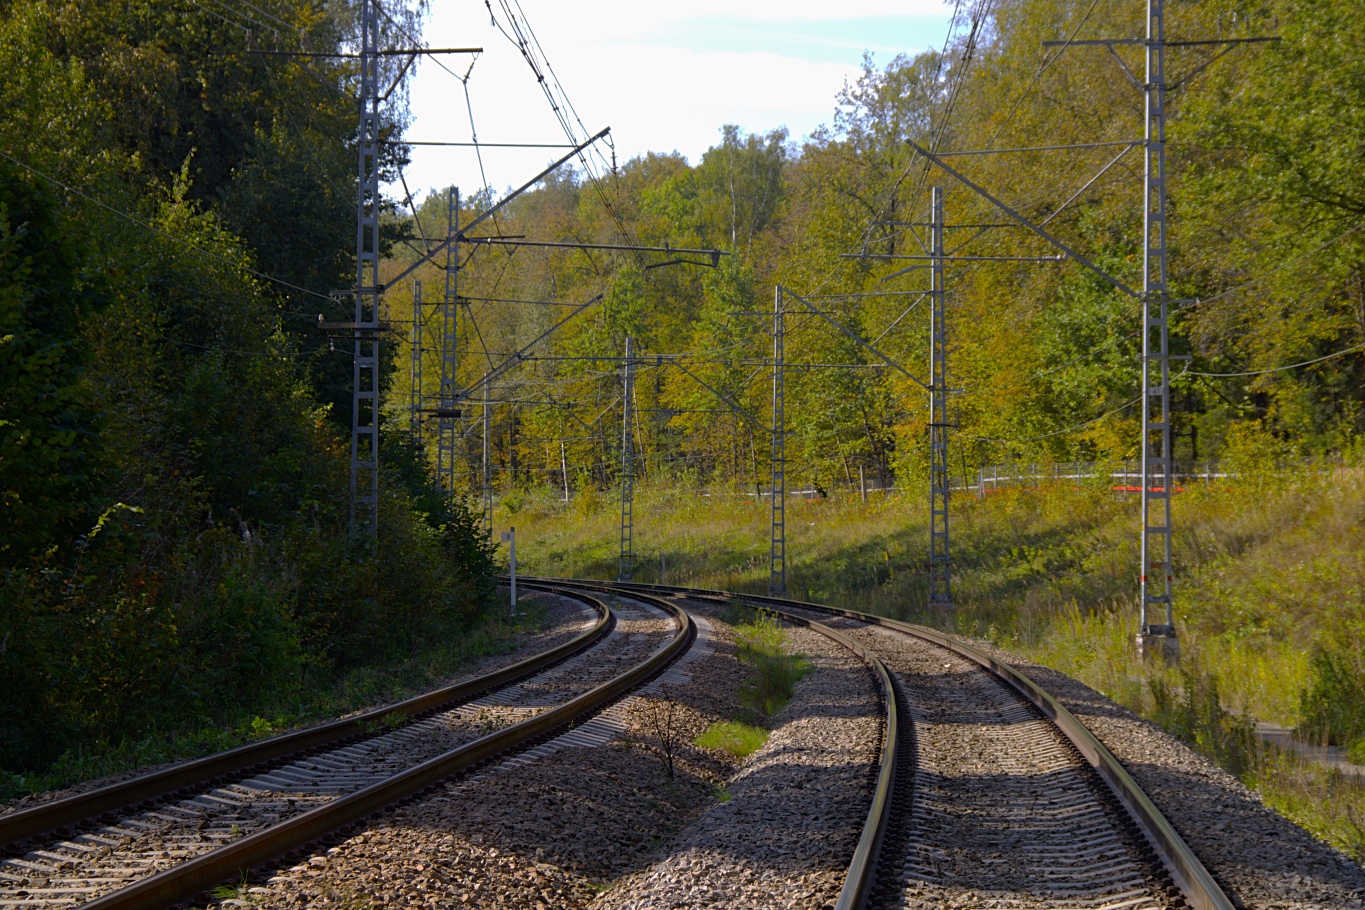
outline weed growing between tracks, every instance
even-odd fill
[[[741,698],[752,712],[755,719],[771,718],[782,710],[793,696],[796,683],[811,670],[809,664],[803,655],[789,653],[787,646],[787,631],[773,614],[762,610],[750,611],[752,618],[733,624],[738,656],[751,669],[750,677],[741,691]]]
[[[793,696],[796,683],[811,670],[803,655],[789,653],[787,631],[771,613],[732,602],[723,611],[722,620],[731,626],[735,639],[737,656],[749,669],[748,677],[738,693],[744,706],[738,719],[715,722],[693,740],[694,745],[704,749],[722,750],[737,759],[745,758],[765,745],[770,734],[765,724],[784,708]]]
[[[711,725],[699,736],[694,739],[694,743],[701,748],[722,750],[738,758],[745,758],[765,745],[770,734],[766,729],[736,721],[723,721]]]

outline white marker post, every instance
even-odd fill
[[[501,534],[501,541],[509,544],[510,552],[510,615],[517,615],[516,567],[515,530],[513,526]]]

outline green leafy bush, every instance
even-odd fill
[[[6,114],[0,127],[0,360],[0,796],[229,745],[332,709],[348,710],[449,672],[487,624],[493,586],[492,550],[469,507],[436,488],[421,453],[398,433],[383,434],[378,552],[353,544],[347,527],[351,357],[336,354],[316,325],[318,307],[338,316],[331,302],[301,289],[338,287],[355,276],[344,223],[354,204],[354,161],[345,154],[354,114],[315,74],[299,80],[290,68],[239,66],[242,37],[208,13],[169,10],[144,0],[59,9],[36,0],[17,0],[0,19],[0,65],[17,76],[0,88]],[[276,13],[311,23],[310,37],[324,44],[343,41],[348,16],[289,1]],[[395,347],[384,345],[382,387],[391,387]],[[285,109],[313,112],[303,129]],[[118,74],[140,73],[136,92]]]
[[[69,534],[89,503],[96,422],[80,379],[91,352],[80,333],[81,317],[94,308],[99,296],[79,280],[80,255],[57,218],[53,196],[25,172],[0,160],[0,568],[13,566],[60,535]]]

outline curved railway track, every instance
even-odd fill
[[[858,655],[875,681],[885,709],[880,765],[870,808],[836,908],[957,906],[1230,910],[1234,905],[1115,758],[1068,710],[1016,670],[938,632],[879,617],[790,600],[663,586],[525,578],[524,586],[579,600],[596,611],[597,621],[573,640],[510,667],[382,710],[258,743],[84,794],[0,816],[0,841],[12,856],[0,862],[0,907],[83,906],[98,910],[162,907],[209,897],[205,889],[302,856],[470,769],[534,749],[656,677],[689,648],[697,632],[680,599],[715,603],[740,599],[825,636]],[[590,592],[616,596],[613,608]]]
[[[668,586],[585,583],[592,590],[661,594],[705,601],[744,600],[820,631],[855,649],[882,679],[887,718],[878,786],[838,907],[992,906],[1152,910],[1190,906],[1200,910],[1231,910],[1234,904],[1114,756],[1066,707],[1013,668],[932,630],[884,618],[790,600]],[[555,583],[585,585],[556,578]]]
[[[251,870],[297,857],[429,790],[443,780],[507,754],[521,752],[600,711],[665,670],[691,646],[697,632],[686,611],[662,599],[639,594],[612,610],[600,599],[556,586],[526,585],[579,600],[598,612],[597,622],[571,642],[497,672],[378,711],[244,747],[108,787],[0,817],[0,833],[11,857],[0,862],[0,907],[83,906],[98,910],[166,907],[181,901],[208,899],[207,888],[241,879]]]

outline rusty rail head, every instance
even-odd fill
[[[418,715],[452,703],[469,700],[488,689],[505,685],[513,680],[538,671],[586,649],[613,629],[616,618],[601,602],[591,598],[577,598],[592,607],[599,617],[593,627],[566,643],[485,676],[448,686],[398,703],[346,719],[326,723],[243,746],[87,792],[0,816],[0,846],[15,844],[56,829],[134,806],[144,801],[161,799],[185,787],[205,784],[230,774],[250,772],[256,766],[357,736],[363,736],[390,717]]]

